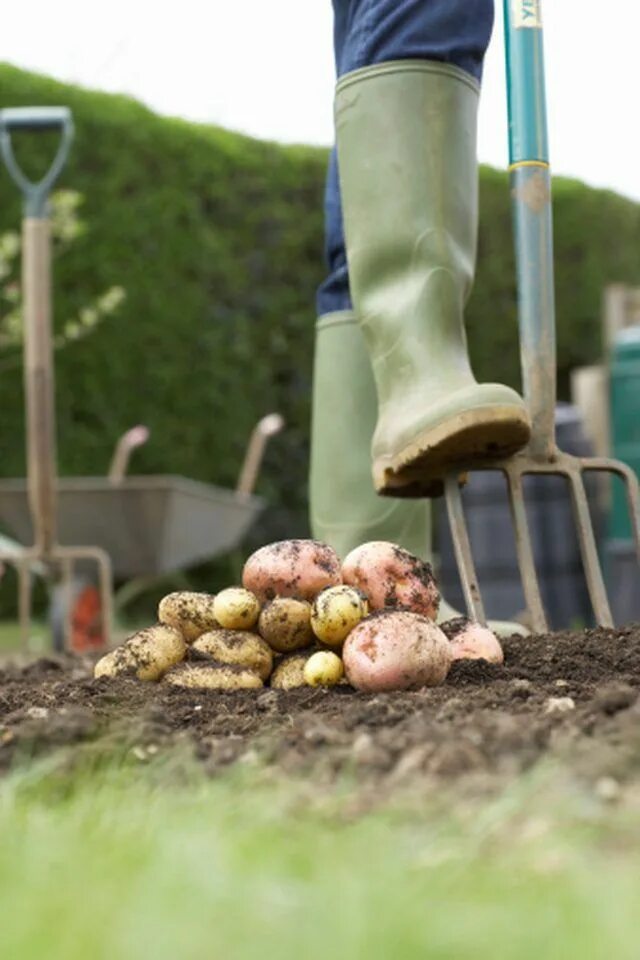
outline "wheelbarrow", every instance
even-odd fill
[[[140,427],[126,433],[116,450],[108,476],[59,478],[56,484],[56,512],[60,543],[91,543],[109,556],[114,578],[121,581],[138,581],[142,587],[156,579],[224,554],[238,545],[265,506],[265,502],[253,494],[267,439],[282,428],[283,420],[277,413],[261,419],[252,433],[236,491],[174,475],[124,476],[121,455],[124,441]],[[55,647],[69,646],[75,649],[103,645],[106,640],[102,623],[83,624],[82,629],[95,635],[94,643],[78,639],[81,626],[74,618],[74,611],[81,594],[85,600],[97,594],[92,579],[83,568],[81,576],[77,570],[67,583],[53,587],[51,614]],[[15,541],[15,559],[20,558],[21,544],[33,542],[33,528],[26,481],[22,479],[0,479],[0,525]],[[102,613],[100,598],[90,606],[94,616]],[[34,572],[47,575],[41,567]]]
[[[261,419],[252,434],[236,491],[176,476],[125,476],[127,459],[133,445],[129,433],[120,441],[107,477],[56,478],[54,386],[51,333],[50,248],[47,202],[49,191],[64,165],[73,133],[71,114],[66,108],[10,108],[0,111],[0,151],[10,174],[23,193],[25,213],[23,228],[23,275],[25,326],[25,389],[27,413],[27,478],[0,480],[0,523],[19,545],[0,547],[0,559],[14,563],[19,573],[19,610],[23,645],[28,646],[31,612],[31,572],[34,568],[52,584],[61,584],[70,596],[74,565],[98,564],[102,640],[109,645],[111,638],[112,571],[119,578],[163,575],[220,555],[238,544],[265,504],[252,495],[267,439],[283,427],[283,419],[275,413]],[[12,131],[58,130],[61,134],[58,152],[46,176],[38,183],[29,182],[16,161],[12,145]],[[71,634],[70,607],[68,603],[63,642],[68,646]]]

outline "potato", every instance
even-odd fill
[[[309,645],[313,640],[313,634],[311,626],[311,605],[306,601],[288,597],[277,597],[263,608],[258,623],[258,631],[273,650],[284,653],[300,649]]]
[[[260,612],[260,604],[256,596],[246,589],[239,587],[231,587],[220,592],[214,599],[213,610],[215,618],[221,627],[230,629],[247,630],[254,626],[258,619]]]
[[[131,652],[128,647],[122,645],[110,651],[98,660],[94,667],[94,678],[98,679],[104,677],[111,679],[120,676],[135,676],[137,671],[137,664]]]
[[[304,669],[306,663],[313,651],[310,650],[305,653],[297,653],[291,654],[283,658],[275,668],[272,674],[270,683],[271,687],[275,688],[288,690],[305,686]]]
[[[450,642],[454,659],[483,659],[491,663],[500,664],[504,663],[504,653],[497,637],[490,629],[463,616],[452,619],[439,625]]]
[[[245,563],[242,580],[243,586],[255,594],[263,602],[282,596],[312,601],[317,594],[326,587],[340,583],[340,561],[334,550],[326,544],[311,540],[285,540],[258,549]]]
[[[221,664],[233,665],[251,670],[257,674],[263,681],[269,678],[273,664],[273,656],[269,645],[260,637],[247,631],[216,629],[201,635],[190,647],[190,658],[198,655],[210,658]]]
[[[162,675],[184,658],[186,651],[186,646],[182,634],[176,628],[164,625],[159,625],[134,633],[118,648],[108,653],[95,664],[94,673],[95,678],[104,676],[112,678],[121,675],[134,675],[144,681],[154,681],[160,679]]]
[[[163,682],[175,686],[187,688],[216,690],[220,691],[263,688],[263,683],[259,676],[252,671],[226,664],[216,664],[212,662],[199,664],[183,663],[169,671],[164,678]]]
[[[369,692],[379,692],[412,689],[441,684],[445,679],[453,658],[451,646],[445,635],[432,620],[408,611],[381,611],[363,620],[347,637],[342,654],[347,679],[358,690]]]
[[[330,651],[318,651],[310,656],[304,665],[303,674],[305,683],[310,686],[333,686],[340,682],[344,674],[344,669],[342,661],[339,656]]]
[[[311,616],[311,627],[316,637],[327,645],[334,646],[341,646],[348,634],[369,612],[367,599],[362,592],[352,587],[343,585],[327,588],[319,594],[313,604]]]
[[[203,633],[218,626],[214,613],[214,606],[215,596],[207,593],[181,591],[169,594],[161,600],[158,609],[158,618],[160,623],[175,627],[181,631],[186,642],[190,643]]]
[[[343,582],[359,589],[366,594],[371,610],[394,609],[405,609],[435,620],[440,602],[440,594],[430,565],[396,545],[383,541],[372,541],[356,548],[347,555],[342,566],[342,576]]]

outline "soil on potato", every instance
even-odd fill
[[[7,664],[0,672],[0,770],[7,771],[17,759],[41,755],[63,746],[71,755],[103,743],[122,742],[141,761],[178,743],[185,744],[212,775],[236,763],[262,763],[279,771],[330,782],[345,773],[378,790],[421,780],[451,781],[469,777],[484,785],[501,784],[547,757],[558,758],[579,777],[628,781],[640,778],[640,624],[615,631],[601,629],[505,640],[505,665],[466,661],[455,662],[444,686],[417,692],[365,696],[344,685],[330,690],[264,690],[229,693],[189,690],[133,680],[93,680],[89,660],[44,658],[25,666]]]

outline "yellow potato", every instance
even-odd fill
[[[301,653],[297,653],[284,657],[274,670],[272,674],[270,683],[273,688],[288,690],[305,686],[304,671],[305,665],[311,654],[311,650],[305,654]]]
[[[241,587],[231,587],[220,592],[215,598],[213,606],[214,616],[221,627],[229,629],[247,630],[254,626],[258,619],[260,612],[260,603],[252,592]]]
[[[317,651],[304,664],[303,675],[305,683],[310,686],[333,686],[340,682],[344,674],[344,669],[342,661],[339,656],[330,651]]]
[[[184,659],[186,647],[182,634],[176,628],[164,625],[158,625],[133,634],[118,648],[108,653],[94,666],[94,677],[113,677],[125,675],[134,675],[142,681],[158,681],[169,669]]]
[[[98,679],[104,677],[111,679],[120,676],[136,676],[136,663],[129,649],[123,645],[110,651],[98,660],[94,667],[94,678]]]
[[[273,599],[262,611],[258,623],[258,631],[271,648],[278,652],[285,653],[306,647],[313,641],[313,635],[310,622],[311,614],[311,606],[307,601],[284,597]]]
[[[203,634],[194,642],[190,648],[192,652],[211,658],[221,664],[233,665],[246,668],[258,674],[263,681],[269,678],[273,664],[273,656],[269,645],[260,637],[250,632],[237,630],[216,629]]]
[[[215,596],[207,593],[181,591],[169,594],[161,600],[158,609],[158,618],[160,623],[175,627],[180,630],[186,642],[190,643],[203,633],[218,626],[214,613],[214,606]]]
[[[311,626],[316,637],[324,643],[331,646],[340,646],[344,641],[350,632],[362,619],[368,615],[369,609],[366,597],[356,588],[344,585],[327,588],[319,594],[314,602],[311,615]]]
[[[259,676],[252,671],[228,665],[210,663],[196,664],[183,663],[176,667],[167,673],[163,682],[175,686],[187,688],[216,690],[220,691],[263,688],[263,683]]]

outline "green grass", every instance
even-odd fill
[[[2,621],[0,624],[0,652],[10,652],[20,647],[20,631],[18,623],[11,621]]]
[[[555,785],[552,777],[528,781],[495,801],[451,804],[438,797],[411,798],[383,811],[355,815],[354,793],[350,789],[324,794],[304,785],[268,780],[256,770],[209,782],[185,764],[156,760],[148,765],[112,762],[75,773],[32,767],[11,776],[0,789],[0,955],[15,960],[98,960],[240,958],[383,960],[418,958],[517,960],[548,958],[638,958],[637,918],[640,898],[636,821],[632,811],[611,813],[584,794]]]
[[[21,634],[19,622],[11,620],[2,620],[0,624],[0,654],[18,652],[21,648]],[[51,648],[51,642],[47,625],[34,620],[31,627],[30,643],[34,652],[46,653]]]

